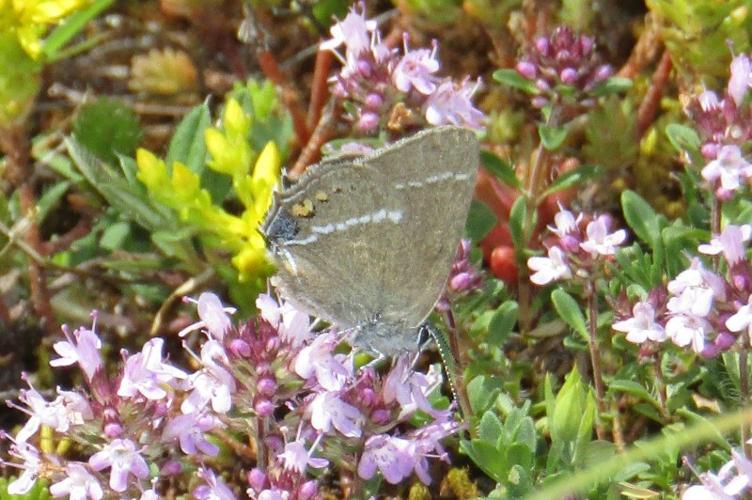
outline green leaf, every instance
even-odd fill
[[[490,232],[497,223],[497,219],[496,215],[488,206],[481,202],[476,200],[472,200],[469,211],[465,229],[467,235],[473,242],[478,242],[484,239],[486,235]]]
[[[516,249],[519,251],[525,248],[527,243],[527,238],[524,231],[525,225],[525,221],[527,217],[527,198],[521,194],[515,201],[510,209],[509,226],[512,239]]]
[[[81,31],[88,22],[114,3],[114,0],[96,0],[87,7],[74,13],[66,18],[63,23],[57,26],[42,44],[41,51],[47,59],[54,59],[60,49]]]
[[[521,90],[526,93],[533,95],[539,94],[539,90],[532,81],[528,80],[521,75],[514,69],[498,69],[493,74],[493,79],[502,84]]]
[[[554,127],[544,124],[538,124],[538,132],[542,143],[545,148],[550,151],[557,150],[563,143],[566,139],[568,134],[568,129],[565,127]]]
[[[640,384],[631,380],[613,380],[608,387],[609,392],[614,391],[627,393],[649,402],[658,408],[660,407],[659,402],[651,395],[649,391]]]
[[[595,87],[592,92],[595,95],[599,97],[614,94],[626,92],[628,90],[634,85],[631,79],[623,77],[613,76]]]
[[[601,169],[595,165],[585,165],[565,173],[557,178],[539,197],[538,199],[542,201],[546,197],[552,194],[575,186],[593,178],[601,174]]]
[[[178,161],[184,164],[192,171],[200,175],[204,169],[206,154],[206,147],[204,139],[204,134],[211,122],[210,110],[207,104],[203,103],[190,110],[177,127],[170,143],[165,161],[167,168],[171,170],[173,163]]]
[[[100,245],[101,247],[111,251],[121,249],[126,239],[130,234],[130,225],[126,222],[118,222],[107,227],[100,238]]]
[[[560,288],[553,291],[551,295],[551,299],[557,312],[562,319],[585,340],[589,340],[589,335],[584,316],[578,304],[573,297]]]
[[[482,416],[479,424],[478,433],[478,438],[495,446],[504,432],[502,424],[498,417],[494,413],[493,411],[486,411]]]
[[[498,396],[502,386],[501,381],[490,376],[481,375],[473,378],[467,386],[468,398],[474,414],[479,414],[489,408]]]
[[[660,226],[658,216],[649,204],[635,192],[627,190],[622,193],[621,198],[622,208],[626,221],[638,237],[649,245],[655,250],[660,241]]]
[[[489,344],[500,346],[504,344],[511,333],[518,319],[518,305],[516,301],[512,300],[508,300],[501,305],[494,313],[489,326],[489,334],[487,340]]]
[[[156,205],[151,201],[139,186],[131,187],[123,176],[119,175],[118,171],[97,158],[73,138],[69,137],[65,139],[67,149],[76,166],[87,181],[110,205],[148,230],[164,229],[173,226],[174,217],[171,211],[164,207]]]
[[[552,441],[574,442],[581,432],[581,426],[588,408],[589,388],[584,384],[576,366],[567,376],[564,384],[556,396],[554,410],[552,415],[548,415]]]
[[[688,126],[676,123],[672,123],[666,126],[665,131],[668,138],[673,147],[680,153],[689,152],[698,152],[700,148],[701,142],[700,137],[694,129]]]
[[[498,450],[491,444],[477,439],[470,441],[464,440],[460,442],[461,449],[472,459],[475,464],[489,476],[498,482],[502,482],[506,479],[507,465],[504,458],[504,454]]]
[[[43,195],[39,199],[37,203],[37,212],[36,216],[38,224],[41,224],[45,219],[51,210],[66,193],[71,184],[69,181],[62,181],[55,184],[50,188],[45,190]]]
[[[115,164],[118,155],[132,156],[142,137],[142,132],[137,115],[121,101],[113,98],[100,98],[82,106],[74,122],[73,131],[76,140],[98,157],[109,164]]]
[[[513,167],[507,162],[490,152],[484,150],[480,152],[480,157],[483,167],[498,178],[505,184],[511,187],[519,189],[521,186],[521,182],[517,177]]]

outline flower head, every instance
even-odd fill
[[[137,450],[135,445],[130,439],[114,439],[100,451],[91,456],[89,460],[89,464],[93,470],[100,471],[108,467],[111,469],[109,485],[114,491],[119,492],[127,491],[128,483],[128,476],[132,475],[138,479],[146,479],[149,475],[149,469],[147,463]]]
[[[95,373],[102,368],[102,360],[99,351],[103,345],[95,332],[96,316],[94,312],[94,319],[91,330],[83,327],[77,329],[71,334],[67,327],[63,326],[63,331],[67,340],[54,343],[53,348],[61,357],[50,361],[50,365],[54,367],[63,366],[70,366],[77,363],[86,375],[89,381],[93,380]]]
[[[527,262],[528,266],[535,273],[530,276],[530,280],[535,284],[542,286],[554,281],[561,279],[568,279],[573,277],[564,252],[559,247],[553,246],[548,251],[548,257],[530,257]]]
[[[702,169],[701,174],[704,179],[714,184],[719,181],[721,188],[727,191],[735,191],[741,186],[741,182],[746,180],[752,177],[752,165],[742,155],[741,149],[736,145],[725,145],[721,147],[715,159],[710,162]]]
[[[614,255],[616,251],[616,247],[622,244],[626,238],[626,230],[620,229],[612,233],[608,233],[609,219],[606,215],[601,215],[595,220],[589,223],[586,229],[587,239],[579,244],[582,249],[592,254],[598,254],[604,256]]]
[[[633,306],[633,317],[617,322],[612,325],[613,329],[618,331],[627,333],[626,339],[631,342],[636,343],[641,343],[647,340],[658,342],[662,342],[667,338],[663,327],[655,321],[655,310],[652,304],[648,302],[639,302]]]
[[[74,462],[71,462],[66,465],[65,472],[66,475],[64,479],[50,486],[50,493],[55,497],[67,495],[72,500],[87,500],[85,499],[97,500],[103,498],[104,494],[101,486],[99,482],[87,469],[86,464]]]

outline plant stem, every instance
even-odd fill
[[[598,315],[597,294],[593,281],[588,281],[588,296],[589,318],[588,322],[589,332],[589,346],[591,361],[593,382],[594,382],[599,413],[600,414],[596,425],[596,433],[599,439],[605,439],[605,430],[601,421],[602,416],[606,413],[607,409],[604,385],[602,378],[600,353],[599,351],[597,335],[597,319]]]
[[[655,353],[653,357],[654,375],[656,383],[656,387],[660,404],[660,412],[662,417],[667,420],[670,418],[667,405],[667,394],[665,380],[663,376],[659,354]]]
[[[749,375],[748,359],[749,351],[749,334],[745,331],[741,336],[741,348],[739,354],[739,362],[740,392],[740,406],[743,408],[748,406],[750,398]],[[750,436],[750,429],[748,421],[743,421],[741,425],[740,432],[741,441],[743,453],[746,458],[752,457],[752,444],[748,443]]]

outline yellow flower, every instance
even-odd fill
[[[91,3],[91,0],[0,0],[0,29],[14,32],[24,50],[34,59],[38,59],[42,46],[42,38],[50,27],[77,10]]]

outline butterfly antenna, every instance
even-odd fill
[[[437,347],[448,383],[454,399],[459,402],[460,400],[458,393],[456,375],[457,365],[451,350],[447,336],[443,331],[437,329],[428,323],[424,323],[420,328],[420,334],[419,339],[422,339],[425,335],[426,339],[421,345],[421,349],[427,345],[429,338],[433,339]]]

